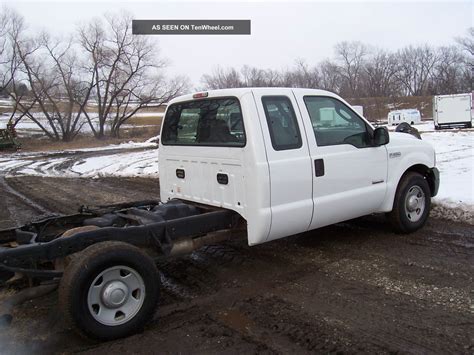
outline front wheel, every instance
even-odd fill
[[[66,269],[60,284],[59,293],[59,304],[66,318],[80,333],[89,337],[101,340],[109,340],[128,336],[140,331],[143,327],[152,317],[156,308],[159,296],[159,278],[157,269],[152,259],[138,248],[129,244],[118,242],[103,242],[91,246],[80,253],[80,258],[76,258]]]
[[[393,209],[389,214],[389,218],[396,232],[403,233],[411,233],[421,228],[426,222],[428,218],[431,205],[431,192],[427,181],[421,174],[410,172],[403,176],[399,184],[395,197]]]

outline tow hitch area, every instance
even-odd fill
[[[147,201],[90,208],[82,206],[78,214],[45,218],[22,227],[0,231],[0,287],[11,278],[28,277],[30,286],[49,280],[46,285],[42,284],[31,289],[22,291],[0,305],[1,317],[4,325],[11,323],[11,308],[17,304],[52,291],[59,285],[59,302],[62,309],[80,333],[99,339],[113,339],[129,335],[139,330],[153,314],[158,300],[159,276],[154,260],[192,251],[204,245],[236,237],[241,217],[232,211],[173,200],[166,203]],[[82,317],[85,308],[89,317]]]

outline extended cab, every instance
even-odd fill
[[[400,232],[412,232],[424,224],[429,214],[430,198],[436,195],[439,183],[439,175],[435,165],[435,151],[431,145],[409,134],[388,132],[384,127],[375,128],[340,97],[330,92],[310,89],[270,88],[242,88],[211,91],[178,97],[169,103],[162,128],[159,151],[160,189],[162,200],[180,199],[237,211],[247,221],[248,243],[253,245],[369,214],[388,212],[396,230]]]

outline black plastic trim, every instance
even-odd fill
[[[228,175],[223,173],[218,173],[217,176],[217,182],[220,184],[227,185],[228,183]]]

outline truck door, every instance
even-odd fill
[[[303,123],[298,111],[296,102],[291,89],[266,90],[255,90],[254,94],[263,135],[269,168],[271,197],[271,227],[267,241],[302,232],[308,230],[313,215],[312,170],[308,144]]]
[[[371,127],[347,105],[335,97],[325,96],[316,96],[309,91],[307,97],[299,91],[297,97],[298,106],[301,111],[307,134],[313,170],[313,189],[314,211],[310,229],[312,229],[369,214],[378,211],[384,200],[386,189],[387,167],[387,152],[385,146],[372,147],[370,137]],[[327,119],[329,110],[332,114],[332,120]]]

